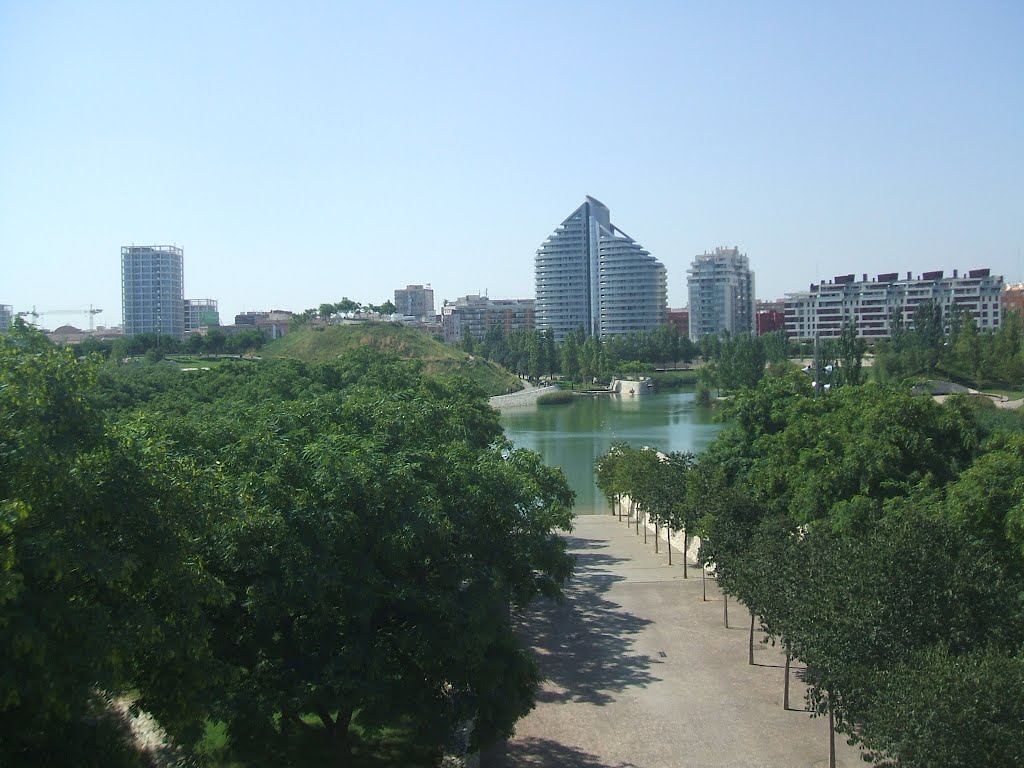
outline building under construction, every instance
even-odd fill
[[[124,334],[129,336],[147,332],[163,334],[182,340],[185,332],[185,309],[183,285],[183,249],[168,245],[138,246],[121,247],[123,324]]]

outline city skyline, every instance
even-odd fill
[[[13,118],[0,124],[0,253],[6,269],[0,300],[16,310],[103,307],[95,323],[110,326],[121,318],[116,251],[123,243],[171,243],[187,252],[185,295],[217,298],[224,318],[252,309],[300,309],[344,297],[378,304],[403,285],[431,283],[439,302],[472,293],[506,296],[533,295],[533,253],[564,211],[586,194],[605,201],[667,269],[669,306],[686,304],[686,270],[693,253],[741,242],[758,277],[756,297],[769,300],[844,273],[989,267],[1012,283],[1022,280],[1024,148],[1015,133],[1024,116],[1024,56],[1014,36],[1024,23],[1024,7],[1014,3],[878,5],[702,8],[655,2],[617,16],[616,46],[596,48],[587,42],[602,31],[606,14],[581,19],[570,9],[535,5],[463,7],[446,4],[384,8],[346,4],[291,9],[190,3],[33,6],[0,1],[0,102]],[[153,36],[176,40],[187,56],[152,56]],[[595,103],[620,117],[596,120],[588,116]]]

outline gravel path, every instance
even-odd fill
[[[678,553],[669,567],[663,545],[659,554],[627,525],[611,515],[578,516],[568,544],[578,563],[563,603],[540,603],[521,624],[522,635],[532,648],[547,680],[538,694],[536,708],[517,725],[514,738],[483,756],[482,768],[823,768],[828,764],[827,721],[802,711],[804,686],[793,672],[791,711],[783,709],[783,658],[778,648],[756,641],[754,666],[747,665],[749,615],[740,604],[729,602],[730,628],[724,628],[721,597],[713,581],[707,582],[708,602],[703,601],[699,566],[684,582]],[[836,739],[837,767],[848,768],[864,764],[841,735]]]

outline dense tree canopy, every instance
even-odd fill
[[[558,345],[550,331],[516,330],[506,334],[501,325],[495,324],[488,329],[482,339],[474,342],[474,352],[502,365],[512,371],[535,378],[560,372],[565,379],[576,381],[606,381],[616,374],[623,375],[693,360],[695,353],[692,343],[673,326],[661,326],[646,332],[637,332],[603,338],[585,335],[582,327],[571,333]]]
[[[815,399],[806,378],[795,376],[764,379],[756,389],[739,393],[729,410],[735,425],[721,434],[691,473],[701,506],[702,559],[714,566],[722,589],[746,603],[768,634],[807,665],[812,709],[834,714],[839,728],[864,747],[869,756],[904,766],[1019,765],[1021,708],[1010,692],[1019,678],[1024,640],[1024,553],[1021,548],[1021,435],[987,431],[965,399],[951,398],[944,406],[901,390],[872,386],[840,388]]]
[[[287,361],[230,366],[194,377],[152,368],[115,370],[77,359],[33,334],[16,334],[0,345],[0,628],[6,664],[0,675],[0,761],[36,762],[60,748],[60,733],[83,723],[97,692],[131,691],[187,747],[203,720],[223,720],[238,755],[252,764],[288,765],[308,743],[341,765],[349,759],[351,721],[358,716],[361,730],[402,722],[424,746],[442,749],[460,724],[471,722],[473,743],[486,744],[506,734],[531,705],[538,678],[535,665],[512,634],[512,615],[539,595],[557,596],[573,565],[556,531],[571,527],[573,495],[561,474],[504,440],[496,414],[473,386],[422,377],[418,365],[363,350],[318,367]]]
[[[31,764],[76,759],[61,741],[95,705],[95,692],[134,688],[171,729],[184,735],[201,720],[195,695],[213,672],[207,643],[209,623],[207,613],[227,597],[192,546],[209,515],[194,499],[209,479],[184,456],[175,455],[161,438],[140,432],[132,422],[108,427],[89,401],[95,369],[78,362],[68,350],[57,350],[35,332],[17,331],[0,342],[0,627],[0,645],[5,660],[0,676],[0,759]]]

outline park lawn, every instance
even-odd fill
[[[522,389],[522,384],[518,377],[502,367],[479,357],[471,356],[460,350],[440,342],[424,331],[389,322],[368,322],[296,330],[268,344],[260,353],[267,358],[290,358],[309,363],[329,361],[354,349],[367,347],[396,354],[403,358],[422,361],[425,373],[436,378],[457,378],[468,379],[479,386],[489,395],[498,395]]]
[[[360,727],[357,717],[353,722],[351,730],[354,756],[351,768],[433,768],[439,761],[437,755],[417,744],[410,729],[402,727],[390,727],[367,731]],[[249,768],[249,764],[237,758],[229,749],[225,724],[218,722],[207,722],[204,736],[196,750],[209,768]],[[312,768],[336,763],[334,756],[327,753],[322,742],[317,738],[312,739],[307,738],[293,746],[291,765]],[[319,738],[323,725],[314,717],[305,717],[305,721],[315,729],[311,734]]]
[[[197,368],[201,370],[205,368],[215,369],[229,363],[246,362],[254,362],[254,360],[247,358],[240,358],[236,356],[222,356],[224,357],[205,355],[168,355],[164,359],[182,369],[187,368]]]

